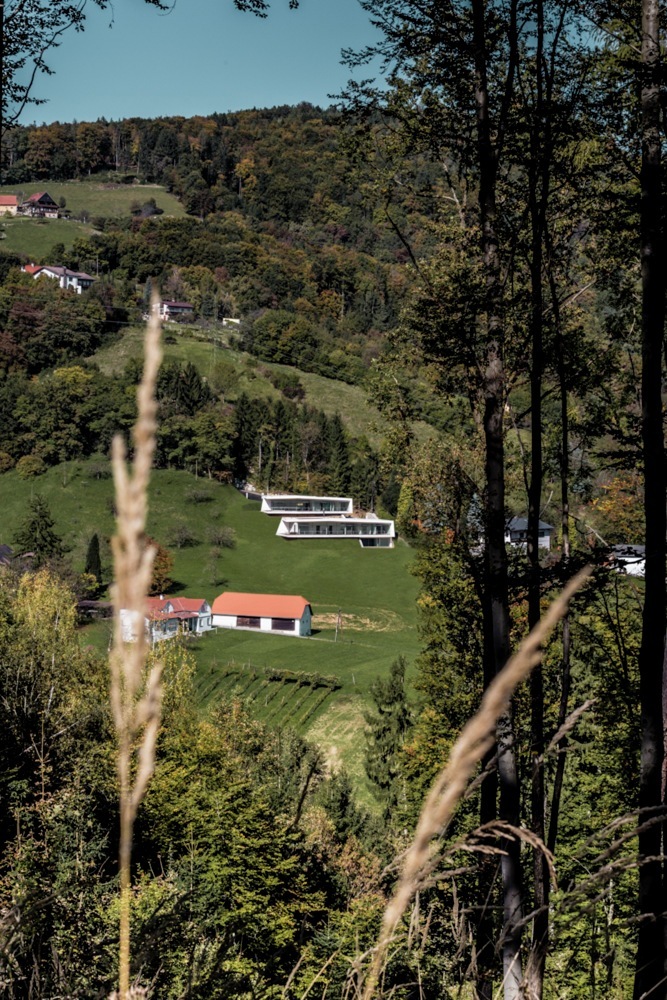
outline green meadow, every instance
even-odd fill
[[[28,183],[17,186],[0,186],[0,194],[16,194],[21,198],[40,191],[47,191],[57,203],[64,197],[67,210],[75,217],[85,212],[89,219],[98,216],[113,218],[129,216],[132,202],[142,203],[153,197],[166,216],[182,217],[186,213],[178,199],[159,185],[126,185],[95,179],[77,181],[45,181]],[[0,215],[0,250],[19,253],[41,261],[48,257],[55,245],[61,243],[68,249],[77,239],[88,237],[94,232],[92,225],[71,219],[48,219],[40,220],[6,215]]]
[[[149,533],[173,551],[175,584],[170,593],[212,599],[223,590],[300,594],[312,603],[314,635],[308,639],[221,630],[191,642],[198,662],[197,689],[202,710],[210,709],[223,697],[238,696],[254,716],[276,726],[289,725],[321,743],[332,760],[341,760],[362,785],[363,712],[369,703],[369,686],[375,677],[386,675],[392,661],[401,653],[412,663],[418,651],[416,604],[418,582],[410,573],[414,552],[400,539],[393,550],[363,550],[355,540],[280,540],[275,534],[279,519],[260,514],[258,502],[248,501],[234,488],[178,471],[155,471],[150,490]],[[25,482],[13,471],[0,475],[0,502],[3,512],[1,541],[10,544],[32,494],[45,496],[76,568],[82,570],[89,538],[97,531],[102,539],[103,561],[109,569],[108,539],[113,531],[112,480],[98,477],[100,463],[75,461],[52,469],[40,477]],[[210,534],[224,525],[235,529],[236,546],[215,556]],[[83,630],[83,639],[103,651],[108,646],[109,623],[103,621]],[[187,524],[198,542],[181,550],[169,545],[171,533],[178,524]],[[314,675],[326,678],[331,688],[313,683]],[[211,498],[202,503],[201,493]]]
[[[74,215],[85,212],[92,216],[120,217],[129,215],[132,202],[142,203],[153,197],[158,207],[162,209],[165,215],[182,217],[186,214],[182,205],[174,195],[167,192],[163,186],[155,184],[120,184],[113,181],[113,176],[102,179],[95,177],[83,180],[57,181],[44,180],[11,186],[0,186],[0,194],[15,194],[21,197],[27,197],[37,192],[47,191],[57,203],[63,197],[66,202],[66,209]]]
[[[90,236],[93,232],[92,227],[76,221],[62,219],[54,220],[41,220],[17,217],[0,217],[0,233],[2,240],[0,247],[4,252],[12,252],[22,254],[38,262],[45,260],[50,254],[54,246],[60,243],[69,249],[76,240]]]
[[[220,363],[233,368],[238,382],[225,396],[234,401],[241,392],[246,392],[251,398],[280,396],[266,375],[272,371],[296,372],[305,392],[305,402],[329,415],[340,414],[348,431],[355,436],[365,435],[374,447],[378,447],[388,430],[388,425],[380,413],[368,400],[366,391],[363,386],[349,384],[312,373],[304,372],[285,365],[257,361],[250,355],[230,346],[228,330],[202,330],[196,327],[167,324],[164,328],[164,352],[166,360],[192,361],[204,377],[211,379]],[[100,350],[91,358],[105,375],[113,375],[122,372],[128,361],[143,357],[144,328],[128,328],[114,343]],[[433,436],[433,428],[422,422],[415,422],[414,429],[419,441]]]

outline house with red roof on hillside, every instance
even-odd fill
[[[57,219],[59,216],[59,206],[47,192],[36,192],[23,201],[18,208],[19,215],[20,214],[32,217],[47,218],[53,218]]]
[[[135,642],[142,627],[151,646],[157,642],[175,638],[180,635],[196,636],[213,629],[211,607],[204,599],[178,598],[166,598],[162,595],[158,597],[146,598],[143,624],[140,616],[128,609],[121,609],[120,616],[123,642]]]
[[[307,636],[311,635],[312,607],[303,596],[231,592],[224,592],[215,599],[212,606],[212,617],[213,625],[218,627],[267,632],[286,635]]]
[[[15,195],[0,194],[0,214],[8,214],[13,216],[17,214],[19,205],[18,204],[18,197]]]

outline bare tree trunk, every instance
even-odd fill
[[[662,222],[661,104],[660,7],[658,0],[642,0],[641,113],[642,145],[641,186],[642,368],[642,433],[644,468],[646,537],[646,578],[641,648],[639,657],[641,722],[641,757],[639,803],[643,820],[663,809],[661,784],[663,748],[662,692],[665,627],[665,605],[666,533],[665,498],[666,486],[661,387],[665,313],[665,285]],[[661,856],[663,825],[658,823],[639,830],[639,920],[634,989],[634,1000],[649,996],[654,1000],[666,997],[664,921],[661,915],[666,906],[663,894]]]

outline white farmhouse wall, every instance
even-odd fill
[[[236,616],[226,615],[212,615],[213,626],[225,628],[236,628]]]

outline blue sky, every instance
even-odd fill
[[[342,47],[361,47],[373,38],[373,29],[357,0],[301,0],[300,10],[289,11],[288,0],[274,0],[266,20],[236,11],[230,0],[178,0],[170,13],[164,16],[140,0],[113,0],[113,10],[101,11],[90,4],[85,33],[68,33],[48,61],[56,75],[40,77],[36,82],[35,95],[49,99],[47,104],[29,107],[22,117],[22,123],[106,119],[202,114],[307,101],[325,106],[331,103],[327,95],[340,91],[351,73],[339,63]],[[360,74],[370,75],[367,67]]]

